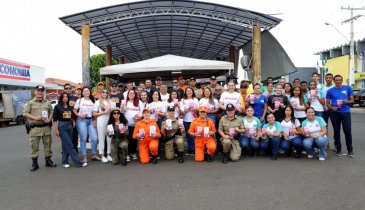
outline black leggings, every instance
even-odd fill
[[[128,126],[128,130],[129,134],[128,134],[127,138],[129,142],[128,147],[128,153],[131,154],[135,154],[137,149],[137,140],[132,138],[135,127],[133,126]]]

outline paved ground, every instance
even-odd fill
[[[248,158],[236,163],[221,164],[220,160],[212,163],[199,163],[189,160],[183,164],[179,164],[175,161],[161,161],[156,165],[143,165],[134,162],[125,167],[92,162],[87,168],[79,169],[73,167],[66,169],[59,167],[53,169],[45,168],[43,158],[40,160],[41,169],[33,173],[29,171],[31,163],[25,131],[23,126],[13,126],[6,128],[0,128],[0,209],[331,209],[365,209],[365,169],[364,164],[365,158],[362,154],[365,148],[362,133],[365,126],[365,114],[355,113],[353,117],[354,150],[356,157],[352,159],[345,157],[335,157],[333,152],[329,152],[329,158],[324,162],[304,158],[300,160],[292,158],[281,158],[277,161],[271,161],[268,157]],[[60,139],[54,138],[54,159],[59,165],[60,159]]]

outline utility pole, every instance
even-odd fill
[[[365,9],[364,7],[360,8],[356,8],[348,6],[349,7],[343,7],[342,5],[341,9],[344,10],[350,10],[351,14],[351,16],[349,19],[342,21],[342,24],[351,22],[350,23],[350,60],[349,79],[349,85],[352,86],[353,86],[355,82],[354,81],[354,41],[354,20],[355,20],[364,15],[358,15],[354,16],[354,10],[363,10]]]

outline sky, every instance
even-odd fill
[[[69,80],[75,82],[81,82],[81,36],[65,25],[60,21],[59,17],[97,8],[131,2],[127,0],[56,0],[8,0],[1,3],[0,22],[0,58],[12,60],[45,68],[45,76]],[[252,1],[244,0],[225,0],[224,4],[267,14],[273,14],[284,21],[270,31],[276,37],[297,67],[315,67],[319,58],[314,53],[341,45],[349,42],[331,26],[324,25],[327,22],[333,24],[339,31],[349,39],[350,35],[350,24],[340,24],[344,20],[350,18],[350,10],[341,10],[341,6],[361,7],[365,6],[365,0],[307,0],[303,1],[283,0],[256,0]],[[355,23],[354,40],[365,39],[365,17],[360,17]],[[91,55],[103,53],[100,49],[91,45]],[[223,3],[218,0],[200,0],[204,2]],[[355,15],[360,14],[365,15],[365,11],[355,11]]]

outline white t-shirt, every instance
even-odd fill
[[[144,108],[141,101],[139,101],[139,105],[138,107],[134,106],[133,102],[128,101],[127,104],[127,105],[124,111],[125,116],[128,122],[128,126],[135,126],[136,122],[135,118],[134,118],[137,113],[143,114],[142,113],[142,112]]]
[[[322,105],[318,99],[317,97],[313,98],[312,99],[310,105],[312,107],[313,107],[315,111],[323,112],[324,110],[324,109]],[[318,90],[317,89],[317,94],[318,94],[320,99],[323,99],[324,97],[323,92]],[[305,95],[307,102],[311,97],[311,91],[307,91],[309,92]]]
[[[304,105],[305,102],[303,100],[303,105],[300,105],[300,102],[299,97],[291,97],[290,99],[289,97],[289,102],[293,107],[294,109],[294,117],[297,118],[305,118],[306,116],[305,111],[303,110],[296,110],[294,106],[292,105],[295,103],[296,104],[296,108],[302,108],[306,107]],[[294,101],[296,102],[292,102]]]
[[[146,105],[146,107],[150,109],[151,111],[151,117],[150,115],[151,120],[157,121],[158,119],[158,112],[166,113],[166,103],[159,101],[157,102],[152,102]]]
[[[281,123],[281,124],[283,131],[283,133],[289,137],[289,139],[292,139],[298,136],[296,135],[295,135],[289,132],[291,130],[289,129],[294,129],[298,127],[300,127],[300,123],[298,119],[295,119],[295,124],[291,123],[293,122],[291,121],[286,122],[284,119]]]
[[[175,108],[175,105],[173,101],[171,102],[167,102],[166,100],[165,104],[166,102],[166,109],[167,111],[167,107],[172,106],[174,106],[175,109],[175,112],[174,117],[177,118],[178,117],[180,112],[179,111],[179,106],[176,106]]]
[[[167,101],[169,98],[169,93],[167,93],[164,95],[161,94],[161,101],[163,102],[167,102]]]
[[[258,132],[258,128],[261,127],[261,123],[259,119],[255,117],[254,118],[253,116],[251,121],[248,120],[247,116],[243,118],[243,123],[246,129],[246,131],[244,135],[248,137],[252,136],[250,135],[250,131],[251,129],[254,130],[254,136],[256,136]]]
[[[88,119],[89,118],[92,117],[92,113],[94,108],[94,103],[90,100],[86,100],[83,98],[79,99],[78,98],[74,106],[74,109],[79,109],[79,114],[87,114]]]
[[[219,107],[218,101],[217,99],[213,99],[213,104],[210,103],[209,99],[203,98],[201,98],[199,102],[200,107],[201,106],[205,106],[209,109],[211,110],[216,109],[220,108]]]
[[[109,100],[111,101],[104,100],[104,109],[110,108],[108,109],[110,110],[115,107],[115,103],[112,102],[114,101]],[[100,105],[100,99],[96,101],[94,105],[93,111],[96,112],[102,112]]]
[[[223,102],[225,108],[228,105],[226,104],[232,103],[235,107],[240,101],[240,94],[236,92],[231,93],[229,92],[223,92],[221,96],[219,101],[222,102]]]
[[[198,99],[194,98],[192,99],[182,99],[180,102],[180,109],[181,111],[185,111],[185,109],[188,109],[190,104],[194,105],[194,109],[197,109],[199,107],[199,103]],[[192,111],[188,111],[184,114],[183,119],[183,121],[188,122],[192,122],[194,119],[195,118]]]

